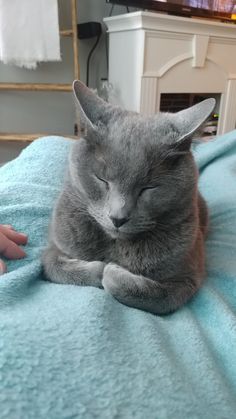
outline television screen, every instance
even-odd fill
[[[225,19],[234,19],[236,12],[236,0],[126,0],[107,0],[108,2],[130,6],[139,7],[137,8],[159,11],[163,11],[175,14],[179,14],[192,16],[197,15],[195,16],[211,17]]]

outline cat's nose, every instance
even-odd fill
[[[110,217],[115,227],[119,228],[120,227],[124,224],[130,219],[126,217],[123,218],[120,218]]]

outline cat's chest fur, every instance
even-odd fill
[[[174,251],[168,252],[166,248],[166,239],[165,242],[165,246],[152,234],[146,234],[145,237],[137,238],[133,240],[117,239],[113,239],[106,234],[96,223],[83,220],[77,228],[75,240],[75,256],[89,261],[98,260],[103,261],[106,263],[114,263],[119,265],[133,273],[138,274],[147,275],[151,277],[155,276],[157,272],[161,272],[167,269],[167,265],[174,261]]]
[[[113,239],[106,234],[96,222],[83,214],[73,211],[73,217],[67,216],[71,211],[71,207],[67,214],[66,224],[61,222],[59,226],[63,226],[61,232],[64,242],[66,241],[66,248],[72,257],[78,258],[84,260],[91,261],[98,260],[107,263],[115,263],[127,269],[133,273],[142,274],[146,274],[156,268],[157,262],[161,262],[162,256],[162,252],[155,241],[147,238],[141,240],[137,239],[135,240]],[[72,218],[74,222],[70,222]]]
[[[158,274],[160,280],[167,274],[172,275],[173,272],[178,270],[178,265],[182,263],[186,253],[184,247],[176,245],[174,241],[174,236],[168,238],[165,234],[161,239],[160,234],[147,233],[145,237],[137,238],[134,240],[114,240],[107,250],[106,254],[107,258],[107,262],[115,263],[135,274],[139,274],[153,278]],[[183,236],[183,242],[187,239]]]
[[[160,253],[157,244],[153,241],[146,239],[146,241],[137,239],[133,241],[131,240],[126,240],[116,239],[108,249],[107,254],[109,261],[117,264],[125,268],[131,272],[137,274],[150,275],[152,270],[157,270],[158,259],[157,254],[160,258]]]
[[[56,237],[63,245],[62,251],[74,258],[87,261],[102,261],[106,263],[114,263],[119,265],[133,273],[153,277],[158,273],[161,278],[163,273],[169,271],[170,275],[176,270],[179,263],[183,258],[189,245],[189,232],[184,225],[176,226],[172,226],[171,231],[167,232],[154,231],[146,233],[132,239],[114,239],[109,236],[96,221],[84,211],[80,210],[76,201],[75,203],[70,195],[63,193],[58,203],[55,220],[56,222]]]

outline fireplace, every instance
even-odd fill
[[[160,111],[175,111],[185,108],[198,101],[208,97],[216,97],[217,104],[209,131],[220,134],[227,132],[235,128],[236,120],[236,62],[235,58],[236,40],[236,29],[235,25],[208,20],[189,18],[149,12],[136,12],[104,19],[109,33],[109,81],[113,86],[116,93],[116,103],[128,109],[140,112],[146,115],[152,115]]]

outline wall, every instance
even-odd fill
[[[30,92],[0,92],[0,132],[59,132],[63,134],[73,134],[74,118],[75,120],[73,99],[70,93],[60,93],[56,92],[52,93],[42,92],[38,93]],[[49,82],[67,83],[73,81],[73,72],[71,40],[63,38],[61,43],[62,59],[62,63],[53,63],[41,64],[37,70],[30,70],[22,69],[12,66],[7,66],[0,63],[0,82]],[[95,21],[102,21],[103,17],[108,16],[111,9],[111,4],[106,4],[105,0],[78,0],[78,22]],[[99,83],[101,78],[107,77],[106,40],[105,28],[103,24],[103,34],[99,44],[92,57],[90,67],[91,70],[90,75],[90,87],[99,87]],[[26,145],[21,143],[0,143],[0,164],[15,157]],[[95,40],[84,40],[79,42],[79,59],[81,71],[81,80],[85,81],[86,77],[86,62],[88,54]],[[60,14],[60,28],[70,28],[70,1],[66,0],[59,0]],[[122,13],[126,11],[125,7],[114,6],[114,14]]]

